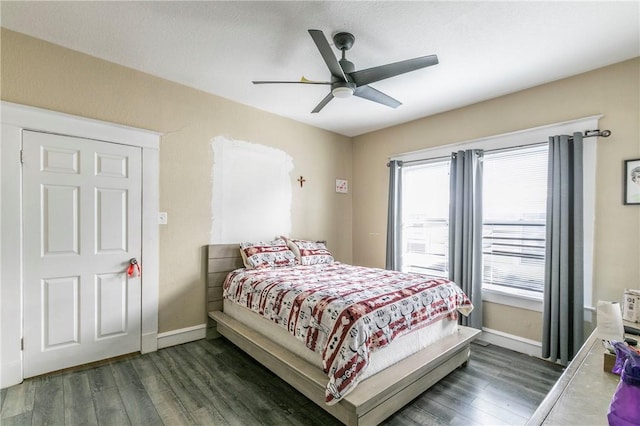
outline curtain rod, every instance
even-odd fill
[[[583,138],[594,137],[601,137],[605,138],[609,137],[612,133],[610,130],[606,129],[604,130],[597,129],[593,130],[586,130],[583,132]],[[450,155],[427,159],[413,160],[403,161],[402,164],[406,164],[424,162],[428,162],[435,161],[443,159],[450,158]],[[506,148],[506,149],[510,149],[519,147],[530,146],[546,143],[548,142],[539,142],[535,143]],[[389,167],[390,163],[385,164]],[[495,149],[490,151],[496,151]],[[497,150],[502,150],[501,148]]]

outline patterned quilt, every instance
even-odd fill
[[[304,342],[308,348],[321,354],[325,371],[330,378],[326,388],[326,402],[330,405],[335,404],[355,386],[368,364],[371,352],[386,346],[396,338],[443,318],[457,318],[457,311],[467,316],[473,308],[471,302],[456,284],[446,279],[435,279],[421,275],[355,266],[334,262],[326,265],[299,266],[264,269],[241,269],[231,272],[224,283],[224,297],[250,309],[286,329],[294,336]]]

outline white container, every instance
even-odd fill
[[[623,296],[623,300],[622,313],[623,320],[638,323],[640,323],[640,290],[629,289],[625,289]]]

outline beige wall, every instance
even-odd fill
[[[163,133],[160,148],[160,210],[168,212],[169,224],[160,228],[160,286],[159,333],[205,323],[205,309],[204,246],[210,243],[213,153],[210,142],[213,137],[220,135],[280,149],[292,157],[294,166],[292,173],[292,237],[326,239],[337,258],[345,262],[352,262],[351,232],[352,195],[335,194],[335,178],[351,179],[352,155],[351,139],[245,106],[199,91],[13,32],[1,29],[1,100],[8,101],[155,131]],[[303,174],[307,182],[302,190],[294,179]]]
[[[632,60],[466,107],[354,138],[353,155],[353,243],[354,263],[369,266],[384,267],[387,197],[387,162],[390,155],[520,130],[598,114],[605,115],[600,121],[600,128],[612,130],[612,137],[598,141],[594,277],[594,304],[598,299],[620,301],[624,287],[640,288],[640,206],[623,206],[622,201],[622,166],[625,159],[640,158],[640,58]],[[524,323],[514,328],[514,310],[503,305],[485,303],[485,319],[491,328],[539,341],[540,313],[522,312],[516,316],[527,319]]]
[[[483,327],[494,330],[498,330],[511,335],[520,336],[539,342],[542,340],[542,328],[540,322],[541,313],[537,312],[504,305],[501,305],[489,302],[485,302],[483,306]],[[505,317],[512,319],[509,321],[505,321]]]

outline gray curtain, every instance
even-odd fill
[[[389,192],[387,233],[386,256],[386,263],[385,268],[389,270],[400,270],[402,264],[401,259],[402,254],[401,239],[402,214],[401,207],[401,196],[402,174],[401,172],[402,162],[397,160],[392,160],[389,164]]]
[[[543,318],[543,337],[542,348],[543,356],[554,362],[558,360],[565,365],[570,361],[580,348],[584,341],[583,330],[584,303],[583,298],[583,189],[582,133],[574,133],[573,138],[566,135],[549,137],[548,189],[547,200],[544,305]]]
[[[482,329],[482,182],[482,166],[483,150],[465,150],[452,154],[450,170],[449,242],[449,278],[461,287],[474,305],[474,309],[468,317],[461,316],[460,324]]]

